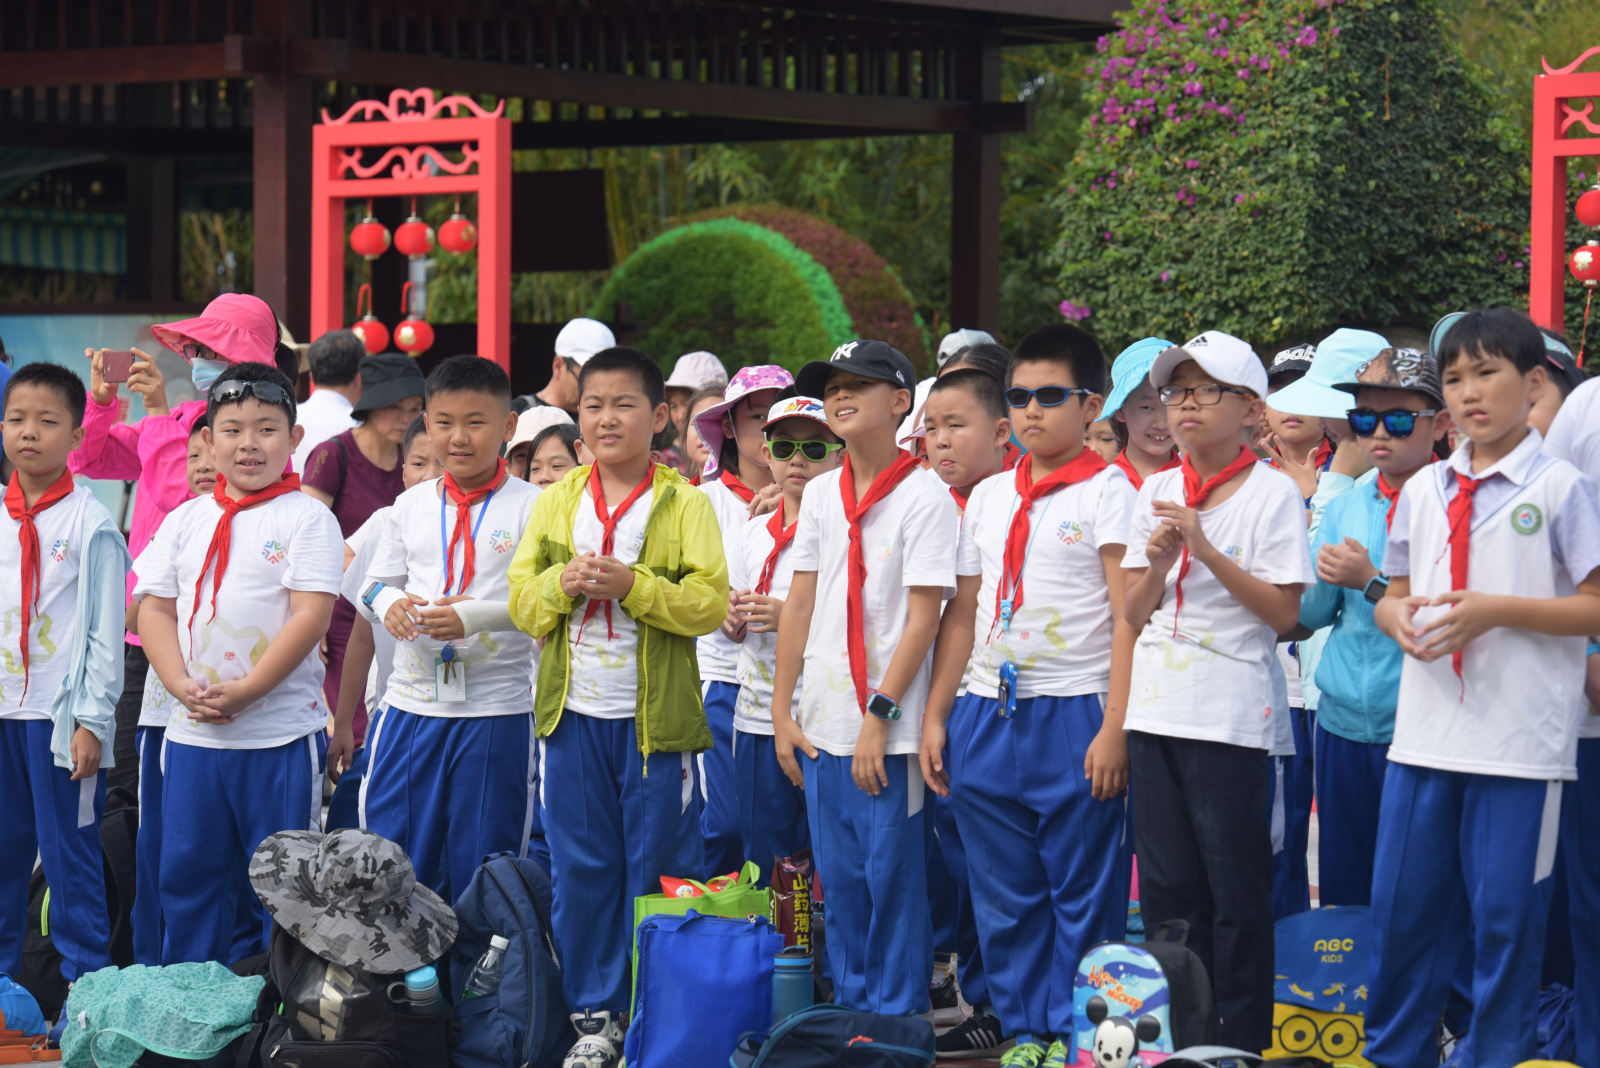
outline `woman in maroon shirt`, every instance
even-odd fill
[[[331,508],[344,536],[348,540],[378,509],[392,505],[403,489],[401,447],[407,427],[423,409],[424,377],[412,358],[396,353],[363,358],[359,368],[364,391],[351,414],[360,424],[320,444],[310,453],[302,479],[302,490]],[[337,709],[345,649],[354,617],[354,607],[341,597],[336,603],[326,639],[327,671],[323,689],[330,709]],[[367,717],[358,711],[354,732],[358,746],[363,740]]]

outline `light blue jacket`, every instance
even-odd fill
[[[85,505],[77,596],[77,618],[69,670],[51,702],[52,733],[51,749],[56,767],[73,768],[70,751],[72,736],[77,727],[88,728],[102,744],[101,768],[114,767],[115,708],[124,685],[124,630],[127,576],[132,560],[122,535],[106,510],[97,500]]]
[[[1319,581],[1303,594],[1299,622],[1312,629],[1333,627],[1314,675],[1320,694],[1316,720],[1330,733],[1354,742],[1386,745],[1392,740],[1403,655],[1396,644],[1376,627],[1373,608],[1362,592]],[[1322,545],[1342,543],[1347,536],[1367,547],[1370,561],[1381,571],[1388,537],[1386,518],[1389,504],[1377,490],[1375,472],[1369,472],[1356,481],[1354,488],[1329,501],[1309,547],[1314,562]]]

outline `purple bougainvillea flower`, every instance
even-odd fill
[[[1185,164],[1186,168],[1191,170],[1196,169],[1200,166],[1200,162],[1195,159],[1186,159]]]
[[[1160,282],[1165,282],[1169,281],[1170,277],[1170,271],[1162,271],[1159,276]]]

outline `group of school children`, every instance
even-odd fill
[[[1600,1065],[1600,840],[1579,796],[1600,781],[1600,734],[1584,711],[1586,636],[1600,633],[1600,415],[1586,386],[1563,408],[1573,361],[1518,312],[1490,308],[1441,325],[1427,354],[1349,330],[1265,364],[1244,340],[1210,330],[1181,345],[1145,338],[1108,364],[1090,335],[1070,324],[1036,329],[1009,352],[987,340],[960,348],[921,389],[908,357],[881,341],[854,340],[793,375],[772,365],[739,370],[718,403],[683,416],[709,458],[695,481],[652,459],[673,416],[655,359],[615,346],[577,360],[577,466],[538,485],[508,470],[502,451],[517,430],[508,376],[489,359],[450,357],[427,377],[425,412],[405,441],[406,490],[346,544],[331,512],[299,489],[295,386],[267,359],[196,343],[176,323],[156,335],[193,362],[206,407],[192,429],[189,490],[136,558],[67,461],[84,436],[85,388],[72,371],[41,362],[15,372],[3,397],[9,536],[0,539],[0,573],[18,576],[1,635],[0,971],[16,970],[34,851],[53,890],[51,930],[69,981],[108,963],[98,832],[121,673],[126,573],[150,670],[143,754],[138,940],[142,962],[232,961],[264,947],[269,922],[243,877],[252,852],[275,831],[320,828],[329,735],[318,646],[341,594],[376,625],[381,694],[360,755],[359,824],[403,846],[419,880],[453,901],[486,854],[548,850],[566,999],[576,1031],[568,1068],[614,1068],[629,1008],[632,901],[669,876],[702,878],[812,848],[827,900],[827,965],[839,1003],[886,1014],[927,1014],[954,979],[936,974],[935,947],[958,950],[969,1018],[939,1040],[941,1055],[1002,1053],[1021,1068],[1075,1064],[1073,978],[1087,949],[1125,935],[1132,858],[1147,929],[1181,919],[1214,987],[1221,1043],[1252,1051],[1272,1045],[1273,916],[1309,905],[1304,853],[1313,765],[1320,818],[1321,903],[1372,905],[1373,974],[1364,996],[1368,1059],[1386,1068],[1436,1064],[1438,1023],[1454,984],[1472,1007],[1465,1063],[1508,1066],[1532,1056],[1552,870],[1564,849],[1576,959],[1580,1064]]]

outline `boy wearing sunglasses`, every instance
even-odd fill
[[[263,838],[280,831],[319,829],[328,711],[321,700],[324,668],[316,647],[326,631],[342,577],[344,547],[336,518],[319,502],[299,491],[299,476],[284,471],[300,438],[292,383],[276,369],[259,363],[232,363],[211,386],[204,437],[215,453],[217,472],[213,493],[190,500],[170,513],[136,563],[140,635],[153,670],[175,699],[164,741],[159,897],[165,932],[161,964],[224,960],[264,950],[269,921],[258,899],[250,898],[262,932],[255,948],[234,948],[235,909],[250,859]]]
[[[1382,569],[1391,523],[1401,489],[1412,476],[1434,461],[1434,447],[1450,429],[1434,357],[1416,350],[1388,348],[1359,368],[1353,379],[1335,387],[1354,396],[1347,418],[1365,459],[1375,469],[1357,480],[1354,488],[1329,502],[1311,542],[1319,582],[1307,589],[1301,601],[1300,623],[1311,631],[1332,627],[1314,677],[1320,693],[1314,744],[1318,766],[1320,896],[1324,905],[1370,905],[1379,811],[1393,729],[1403,653],[1376,626],[1373,609],[1388,587]]]
[[[844,444],[829,428],[821,400],[793,395],[771,405],[762,429],[766,438],[760,457],[783,493],[780,507],[771,514],[746,523],[737,533],[728,569],[734,610],[722,630],[740,645],[737,666],[739,689],[735,707],[734,794],[743,858],[790,856],[809,845],[804,792],[786,777],[775,754],[771,711],[779,619],[795,573],[789,548],[797,530],[803,491],[815,477],[840,467]],[[763,863],[763,886],[769,880]]]
[[[1078,962],[1092,945],[1122,936],[1127,894],[1123,836],[1128,760],[1123,718],[1135,632],[1123,619],[1123,560],[1135,493],[1124,472],[1084,445],[1085,430],[1099,417],[1107,382],[1106,358],[1089,334],[1067,323],[1030,332],[1015,348],[1004,398],[1026,453],[1013,471],[995,474],[973,490],[962,527],[956,595],[943,617],[921,757],[926,784],[950,800],[971,861],[967,870],[986,972],[1007,982],[990,982],[988,991],[1004,1034],[1017,1040],[1008,1064],[1033,1066],[1073,1061],[1073,988]],[[966,696],[955,696],[965,670],[971,670]]]

